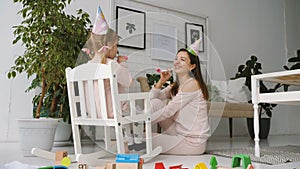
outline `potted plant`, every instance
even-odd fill
[[[294,63],[292,66],[288,67],[287,65],[283,66],[285,70],[291,70],[300,69],[300,49],[298,49],[297,52],[297,56],[295,57],[290,58],[289,57],[288,62],[293,63]]]
[[[262,67],[260,62],[259,64],[257,57],[253,55],[254,56],[251,56],[249,60],[246,61],[245,65],[241,65],[238,67],[238,71],[233,79],[236,79],[241,77],[245,77],[246,79],[245,84],[251,92],[251,76],[253,75],[262,74],[261,69],[262,71]],[[260,125],[259,134],[259,138],[263,139],[267,139],[269,133],[270,127],[270,119],[272,116],[272,110],[277,106],[276,104],[264,103],[260,103],[259,106],[259,127]],[[263,93],[268,93],[275,92],[284,85],[279,83],[274,86],[273,88],[268,88],[261,80],[260,85],[260,92]],[[247,122],[249,134],[250,134],[251,138],[254,138],[253,119],[254,118],[247,118]],[[249,103],[251,103],[251,100],[249,100]]]
[[[87,38],[89,30],[87,27],[90,24],[89,15],[81,10],[82,9],[77,10],[77,16],[66,14],[64,10],[68,3],[69,5],[72,0],[41,1],[25,0],[14,0],[14,3],[21,3],[23,8],[18,13],[24,18],[20,25],[14,27],[14,36],[13,45],[21,41],[21,45],[25,47],[24,53],[16,58],[15,63],[7,74],[8,78],[12,78],[16,77],[17,73],[26,73],[28,77],[34,77],[27,91],[41,87],[41,91],[33,98],[34,110],[33,116],[37,119],[32,121],[42,121],[42,124],[46,124],[45,119],[39,119],[41,115],[49,117],[61,117],[65,119],[69,118],[68,104],[66,87],[65,72],[65,67],[74,67],[79,53]],[[32,143],[34,143],[34,147],[42,146],[38,144],[45,142],[40,140],[43,136]],[[53,143],[53,135],[52,138],[46,138]],[[19,123],[20,127],[24,128],[24,125]],[[30,124],[34,124],[31,120]]]

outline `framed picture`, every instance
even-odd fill
[[[194,43],[194,42],[200,38],[202,38],[202,42],[203,42],[199,49],[199,52],[204,52],[204,29],[203,25],[192,23],[185,23],[186,39],[186,47],[187,47]]]
[[[140,11],[123,7],[117,5],[116,10],[116,19],[117,17],[116,26],[116,31],[119,37],[120,37],[119,41],[118,46],[139,49],[145,49],[146,35],[145,36],[146,23],[146,19],[145,12]]]

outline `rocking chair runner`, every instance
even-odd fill
[[[114,153],[125,154],[124,142],[122,129],[124,125],[139,122],[145,122],[145,128],[146,154],[141,156],[146,161],[147,161],[161,153],[162,147],[152,148],[151,121],[149,109],[149,93],[131,93],[119,94],[116,74],[115,74],[117,67],[113,62],[108,63],[110,64],[89,63],[78,66],[73,69],[69,68],[66,69],[66,75],[67,81],[69,102],[71,114],[71,119],[75,153],[77,159],[81,157],[85,159],[90,156],[88,155],[82,154],[79,127],[80,125],[97,126],[104,126],[104,138],[105,146],[103,151],[94,153],[90,157],[95,158],[95,155],[99,155],[96,158],[100,158],[112,152],[116,147],[117,151]],[[107,111],[104,80],[109,80],[110,84],[112,98],[112,102],[114,118],[107,118]],[[121,101],[129,101],[130,105],[130,115],[123,117],[121,113],[122,110],[121,105]],[[95,98],[95,92],[99,92],[101,109],[101,117],[97,117]],[[139,114],[136,113],[136,102],[139,100],[143,100],[143,113]],[[112,145],[111,141],[110,130],[111,126],[115,128],[116,145]],[[89,106],[89,114],[86,113],[87,106]],[[95,90],[96,87],[99,90]],[[87,97],[89,100],[87,103]],[[94,83],[96,81],[99,83]]]

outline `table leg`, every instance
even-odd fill
[[[260,149],[259,140],[260,142],[259,135],[259,117],[258,108],[258,104],[254,104],[253,106],[254,110],[254,133],[255,139],[254,137],[255,145],[255,155],[256,157],[260,157]]]

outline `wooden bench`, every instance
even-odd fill
[[[209,102],[208,107],[208,116],[211,117],[228,118],[229,120],[229,126],[230,138],[232,138],[232,132],[233,118],[252,118],[254,117],[253,110],[253,105],[249,103],[239,103],[219,102]]]

